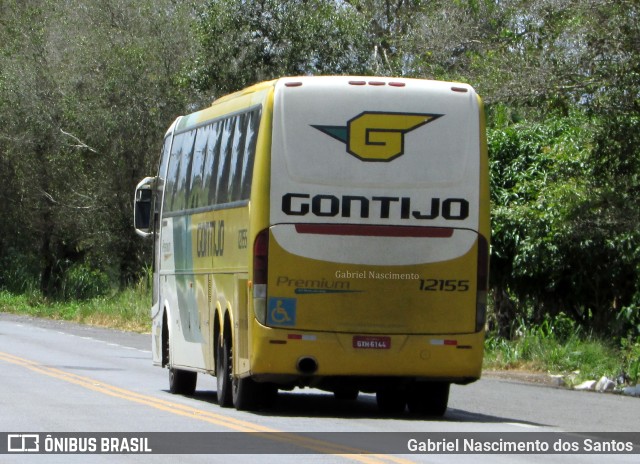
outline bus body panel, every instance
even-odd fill
[[[156,261],[154,268],[158,290],[152,310],[152,345],[154,364],[170,363],[170,367],[215,373],[215,340],[214,327],[217,318],[222,331],[226,317],[233,332],[230,336],[238,346],[244,346],[235,358],[236,370],[248,371],[248,292],[251,233],[250,227],[249,200],[179,210],[175,212],[166,210],[167,201],[188,201],[179,197],[187,181],[171,197],[170,186],[166,179],[172,175],[172,166],[166,159],[161,165],[158,173],[160,197],[160,225],[157,232]],[[268,84],[260,84],[251,91],[232,99],[222,99],[211,107],[176,120],[167,136],[174,141],[169,146],[173,157],[181,157],[179,144],[198,146],[198,131],[207,129],[208,125],[242,113],[261,111],[272,87]],[[170,360],[163,359],[163,329],[169,330]],[[191,198],[204,193],[194,191]],[[261,117],[257,124],[262,124],[265,118]],[[165,316],[168,327],[163,327]]]
[[[437,334],[442,333],[470,333],[475,331],[475,316],[477,268],[477,248],[475,244],[461,256],[433,263],[406,265],[363,265],[310,259],[287,252],[273,234],[270,243],[270,257],[267,325],[274,327],[283,327],[307,330],[365,333]],[[386,245],[375,240],[367,245],[368,237],[357,237],[369,253],[393,253],[395,242],[407,242],[405,238],[386,238]],[[445,248],[449,238],[420,238],[423,248]],[[343,250],[351,250],[339,236],[331,236]],[[476,233],[464,230],[454,232],[477,237]],[[278,309],[284,305],[287,309],[278,316]]]
[[[383,224],[403,226],[455,227],[477,230],[480,206],[478,201],[480,152],[480,129],[478,100],[471,87],[465,87],[466,92],[452,91],[449,83],[405,79],[405,87],[349,85],[348,77],[305,81],[298,87],[286,87],[286,82],[276,86],[272,156],[271,224],[303,222],[353,224]],[[369,150],[386,149],[379,155]],[[362,144],[354,144],[353,139],[362,139]]]
[[[152,324],[152,361],[154,365],[163,366],[164,362],[164,353],[162,343],[162,338],[165,304],[162,297],[162,286],[160,282],[160,266],[162,250],[161,242],[162,232],[161,228],[162,220],[162,206],[164,198],[164,193],[166,173],[172,145],[174,129],[180,119],[180,117],[175,120],[167,131],[165,135],[157,176],[156,175],[154,201],[152,206],[153,212],[151,224],[153,239],[153,255],[152,300],[151,314]]]
[[[479,100],[471,87],[430,81],[402,80],[402,86],[391,86],[392,80],[381,80],[382,85],[352,85],[353,79],[339,77],[320,80],[300,79],[301,85],[288,88],[286,80],[275,87],[271,201],[267,326],[302,330],[362,334],[462,334],[475,332],[478,285],[478,239],[485,239],[489,231],[480,230],[480,215],[489,213],[486,204],[480,203],[480,180],[482,139]]]
[[[280,382],[294,381],[298,384],[310,384],[331,377],[354,377],[356,382],[358,377],[384,377],[445,379],[457,383],[467,383],[480,378],[483,354],[484,333],[427,335],[410,335],[392,334],[387,337],[360,338],[354,343],[354,334],[287,330],[256,327],[262,336],[255,338],[251,356],[252,373],[260,380]],[[318,367],[314,376],[300,376],[297,363],[304,358],[314,358]]]
[[[246,315],[239,316],[234,308],[242,307],[246,314],[247,265],[246,260],[248,241],[246,237],[248,224],[248,207],[233,208],[165,218],[162,236],[162,247],[165,251],[161,258],[161,284],[164,290],[171,341],[171,365],[214,372],[214,320],[217,310],[219,318],[227,313],[231,320],[246,320]],[[243,286],[244,292],[239,296],[239,285]],[[246,334],[238,339],[246,339]]]

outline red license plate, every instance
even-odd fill
[[[390,349],[391,345],[391,337],[385,336],[353,336],[353,348],[360,349]]]

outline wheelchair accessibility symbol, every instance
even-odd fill
[[[287,326],[295,326],[296,322],[296,298],[282,298],[272,297],[274,298],[269,298],[267,320],[268,325]]]

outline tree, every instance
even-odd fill
[[[266,0],[255,2],[247,2],[240,0],[210,0],[199,9],[196,32],[200,47],[194,68],[187,74],[187,81],[199,91],[210,91],[217,97],[257,82],[287,75],[366,73],[368,69],[370,48],[363,18],[347,4],[330,0]]]
[[[545,122],[533,124],[525,122],[495,128],[489,132],[492,212],[492,228],[491,285],[498,327],[502,335],[509,337],[513,324],[525,319],[540,323],[546,314],[571,313],[575,319],[585,321],[583,311],[590,300],[583,292],[593,280],[589,275],[589,270],[574,266],[584,254],[583,244],[575,238],[580,234],[574,219],[575,211],[588,197],[588,184],[581,171],[589,152],[584,148],[590,136],[585,117],[575,113],[572,119],[556,117]],[[582,288],[575,287],[583,281]]]
[[[3,193],[2,216],[17,218],[13,223],[3,225],[3,246],[0,250],[0,262],[13,265],[0,274],[0,285],[9,286],[19,280],[39,280],[39,287],[47,295],[59,294],[69,269],[77,264],[109,274],[115,282],[126,282],[139,273],[149,254],[134,237],[131,225],[133,188],[140,178],[153,172],[164,131],[174,117],[183,111],[190,96],[177,88],[176,77],[190,53],[188,21],[190,10],[170,0],[131,3],[123,0],[104,0],[88,4],[78,0],[33,0],[26,2],[8,0],[3,3],[3,15],[0,21],[0,52],[3,58],[0,70],[0,131],[1,169],[11,180],[11,191]],[[13,270],[16,263],[26,263],[18,277]]]

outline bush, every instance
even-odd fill
[[[489,334],[486,340],[485,368],[506,369],[519,369],[523,368],[535,371],[545,371],[552,373],[572,374],[571,381],[578,383],[583,380],[598,379],[604,375],[610,378],[615,378],[623,371],[628,373],[630,378],[633,372],[637,376],[637,363],[640,358],[640,344],[621,350],[615,348],[610,341],[600,340],[584,333],[582,329],[565,315],[561,313],[556,317],[547,317],[542,324],[528,325],[522,320],[515,331],[514,340],[509,340]]]
[[[64,300],[85,300],[106,295],[111,289],[109,277],[104,272],[94,269],[82,263],[72,265],[64,274],[62,285],[62,296]]]
[[[621,338],[638,329],[640,294],[640,234],[637,229],[639,174],[629,183],[623,175],[640,169],[638,162],[616,163],[604,155],[594,119],[576,111],[564,117],[550,116],[543,122],[522,121],[514,124],[504,123],[488,132],[491,181],[492,221],[491,286],[493,294],[495,318],[500,334],[507,337],[514,336],[509,326],[515,319],[538,325],[562,312],[569,318],[594,333]],[[603,172],[605,165],[610,171]]]
[[[632,384],[636,384],[640,382],[640,336],[634,340],[630,338],[623,339],[621,343],[624,362],[623,371],[626,375],[628,381]]]
[[[33,256],[28,256],[11,249],[5,251],[4,256],[0,257],[0,288],[15,293],[31,293],[34,289],[38,288],[38,265]]]

